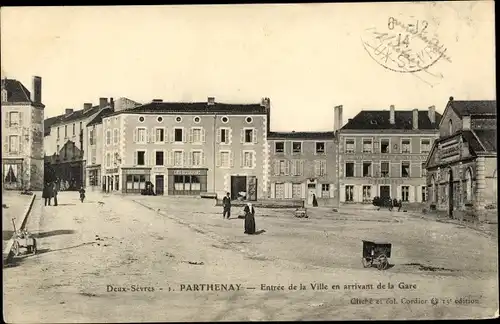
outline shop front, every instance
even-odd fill
[[[2,159],[2,176],[3,188],[9,190],[18,190],[22,189],[23,183],[23,159]]]
[[[136,194],[140,194],[142,190],[146,188],[146,182],[151,181],[151,168],[122,168],[122,185],[121,189],[123,193]],[[117,177],[113,180],[119,182]]]
[[[95,190],[99,190],[100,186],[101,176],[101,166],[99,165],[95,165],[91,166],[88,166],[87,169],[88,178],[87,181],[87,186],[90,190],[94,191]]]
[[[207,192],[207,173],[208,169],[192,169],[172,168],[168,168],[168,195],[187,195],[194,196],[198,195],[203,192]]]
[[[120,187],[119,174],[119,169],[117,168],[110,168],[112,169],[107,169],[105,170],[105,174],[103,177],[103,191],[107,192],[118,191],[119,191]]]

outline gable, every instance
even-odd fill
[[[462,128],[462,121],[459,115],[452,108],[449,103],[448,103],[443,114],[439,125],[439,129],[440,137],[450,136],[449,129],[449,122],[451,119],[452,123],[453,133],[456,132]]]

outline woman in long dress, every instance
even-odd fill
[[[251,203],[249,203],[244,207],[245,217],[245,234],[254,234],[256,230],[255,220],[254,215],[255,215],[255,211]]]

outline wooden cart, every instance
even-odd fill
[[[26,249],[26,252],[29,253],[36,254],[37,250],[36,240],[26,229],[17,231],[15,226],[14,219],[12,219],[13,227],[14,231],[13,240],[12,252],[14,256],[20,255],[20,249],[22,248]]]
[[[384,270],[388,268],[389,264],[388,260],[391,256],[391,243],[383,242],[376,242],[363,240],[363,252],[362,263],[365,268],[376,266],[380,270]]]

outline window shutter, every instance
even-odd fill
[[[254,144],[257,143],[257,129],[255,128],[253,128],[252,133],[253,142]]]
[[[172,165],[172,151],[166,151],[166,155],[167,155],[166,157],[167,161],[167,165],[170,166]]]
[[[396,199],[402,199],[401,186],[397,186],[397,190]]]
[[[201,165],[204,166],[205,166],[205,153],[203,152],[201,152]]]
[[[204,143],[206,142],[205,136],[206,134],[205,135],[205,130],[203,127],[201,130],[201,142]]]
[[[20,155],[23,151],[23,136],[17,136],[18,140],[19,150]]]
[[[136,143],[137,143],[138,132],[137,129],[134,129],[133,136],[133,142]]]
[[[166,127],[164,130],[164,143],[167,143],[168,141],[168,136],[169,138],[168,134],[168,130]]]
[[[302,176],[304,173],[304,161],[302,160],[300,160],[300,166],[299,173],[300,171],[299,175]]]
[[[225,143],[230,144],[232,143],[232,129],[230,128],[227,129],[226,139]]]
[[[327,175],[326,162],[324,159],[322,162],[321,160],[322,175],[325,176]]]
[[[244,129],[241,129],[240,134],[240,143],[244,143]]]
[[[222,130],[223,129],[219,128],[217,129],[216,142],[216,143],[220,143],[221,141],[221,136]],[[226,135],[227,137],[227,134]]]
[[[135,167],[138,163],[138,152],[136,152],[138,151],[134,152],[134,165]],[[106,155],[106,160],[108,160],[108,155]],[[109,161],[106,161],[106,165],[108,162]]]
[[[171,131],[170,142],[174,142],[175,140],[175,128],[172,128]]]
[[[194,131],[191,127],[189,130],[188,138],[188,142],[191,143],[193,142],[193,135]]]
[[[10,113],[7,112],[6,114],[5,123],[5,127],[9,127],[10,125]]]
[[[277,184],[273,183],[271,185],[271,199],[275,199],[275,189],[276,185]]]
[[[285,175],[289,175],[290,173],[290,161],[286,160],[285,163]]]
[[[221,165],[221,152],[216,152],[216,167],[220,167]]]
[[[230,152],[229,156],[230,162],[229,160],[230,164],[230,167],[234,167],[234,152]]]
[[[186,143],[187,141],[187,135],[188,135],[184,128],[182,128],[182,142]]]
[[[252,168],[255,168],[257,163],[256,159],[257,159],[255,152],[252,152]]]
[[[19,126],[22,127],[23,125],[23,113],[21,112],[18,113],[19,119]]]
[[[150,134],[148,129],[145,129],[145,142],[148,143],[150,142]]]
[[[192,161],[193,152],[189,152],[187,158],[187,166],[192,166],[193,162],[192,164],[193,159]]]
[[[279,174],[279,169],[280,163],[279,165],[279,160],[274,160],[273,168],[273,172],[275,176],[278,176]]]
[[[151,141],[152,143],[156,143],[156,130],[157,129],[153,128],[151,130]]]
[[[293,160],[292,162],[291,169],[291,175],[295,176],[297,172],[297,160]]]
[[[410,185],[409,187],[408,185],[409,191],[409,201],[410,203],[415,202],[415,189],[416,187]]]
[[[185,151],[182,151],[182,166],[185,166],[187,161],[187,155]]]
[[[244,165],[244,154],[242,150],[240,153],[240,167],[243,167]]]
[[[316,160],[314,161],[315,163],[315,176],[319,176],[320,174],[320,161]]]

